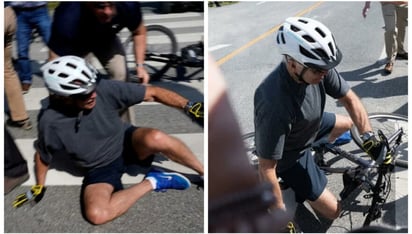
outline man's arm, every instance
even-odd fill
[[[48,165],[41,161],[40,154],[36,149],[35,158],[35,169],[36,181],[36,185],[33,185],[30,190],[24,193],[17,195],[17,196],[13,202],[13,207],[20,207],[26,203],[29,202],[33,202],[38,203],[43,197],[46,191],[45,184],[46,175],[48,170]]]
[[[259,175],[262,180],[271,183],[273,187],[273,193],[276,199],[276,202],[272,208],[273,209],[280,209],[285,210],[285,206],[283,200],[281,189],[279,184],[278,179],[276,172],[277,161],[275,160],[271,160],[267,159],[259,158]]]
[[[153,101],[161,103],[168,106],[174,107],[180,109],[184,109],[189,100],[172,91],[163,88],[152,86],[147,86],[145,94],[144,101],[148,102]]]
[[[149,76],[143,65],[145,60],[146,44],[146,28],[143,21],[140,24],[133,33],[134,51],[135,58],[136,62],[136,66],[137,76],[143,79],[143,83],[146,84],[149,82]]]
[[[350,116],[355,125],[360,133],[362,134],[369,131],[372,131],[372,129],[368,118],[368,114],[362,103],[356,94],[350,89],[347,94],[343,97],[338,100],[343,104]]]
[[[40,157],[40,153],[37,151],[36,150],[35,157],[35,172],[37,185],[41,185],[44,186],[45,184],[46,177],[49,166],[42,161]]]

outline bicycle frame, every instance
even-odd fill
[[[358,168],[348,167],[343,169],[339,169],[321,166],[322,169],[333,173],[340,172],[348,172],[348,170],[353,170],[349,173],[355,174],[353,182],[348,191],[342,190],[341,194],[342,200],[355,189],[360,186],[365,191],[368,193],[372,190],[372,194],[367,194],[363,197],[367,199],[372,198],[372,203],[369,209],[363,214],[368,214],[364,222],[363,226],[368,226],[373,221],[381,217],[381,207],[386,203],[386,199],[390,192],[390,177],[387,179],[387,173],[393,171],[394,167],[394,162],[387,164],[383,163],[388,151],[392,158],[396,156],[397,148],[402,142],[401,138],[404,133],[402,128],[400,128],[387,139],[382,132],[378,130],[378,136],[379,134],[381,144],[385,145],[376,161],[362,159],[361,157],[345,151],[338,146],[329,143],[314,147],[315,152],[323,154],[325,152],[329,152],[337,156],[341,156],[345,158],[359,166]],[[377,168],[377,173],[378,177],[375,184],[372,180],[376,175],[369,172],[374,168]]]

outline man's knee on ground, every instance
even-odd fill
[[[93,207],[92,208],[88,208],[86,211],[86,217],[91,224],[98,225],[103,224],[111,220],[111,216],[108,210],[103,208]]]

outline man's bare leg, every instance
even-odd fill
[[[333,194],[332,194],[326,187],[317,200],[313,201],[308,201],[312,208],[314,209],[326,218],[331,219],[335,219],[339,217],[341,210],[341,204]]]
[[[149,192],[153,190],[153,186],[151,184],[149,180],[145,179],[142,182],[125,189],[113,193],[113,186],[107,183],[103,183],[91,184],[87,186],[84,191],[84,196],[83,196],[85,207],[86,218],[92,223],[97,225],[106,223],[122,215],[123,214],[142,197]]]
[[[192,152],[182,141],[163,132],[159,130],[148,128],[137,128],[133,133],[132,139],[133,147],[140,159],[144,159],[150,155],[157,153],[162,153],[168,158],[176,162],[192,169],[199,173],[200,175],[204,175],[204,168],[202,164],[196,157]]]

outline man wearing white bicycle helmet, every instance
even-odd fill
[[[257,153],[259,157],[259,171],[261,178],[272,183],[274,187],[273,192],[278,199],[273,208],[285,209],[279,184],[278,176],[295,191],[297,203],[307,201],[318,212],[327,218],[334,219],[338,217],[341,209],[337,198],[326,188],[327,178],[315,163],[310,151],[311,144],[319,140],[332,142],[351,127],[354,123],[361,133],[371,133],[371,128],[366,111],[356,94],[352,91],[347,83],[339,74],[335,68],[342,61],[342,55],[330,30],[323,24],[313,19],[300,17],[287,18],[278,31],[276,38],[276,44],[284,59],[275,69],[260,85],[255,92],[254,105],[255,140]],[[326,94],[340,101],[349,113],[350,117],[324,112],[326,98]],[[371,147],[372,154],[375,147]]]
[[[183,142],[157,129],[134,126],[121,120],[118,114],[118,110],[144,101],[155,101],[184,111],[192,118],[200,123],[203,119],[203,103],[193,103],[176,93],[162,88],[102,79],[98,78],[96,70],[82,58],[74,56],[63,56],[49,62],[42,67],[44,80],[49,91],[49,104],[42,109],[38,118],[38,138],[35,144],[36,151],[35,158],[36,177],[37,185],[33,186],[30,191],[18,196],[14,202],[14,206],[18,207],[30,200],[40,201],[45,191],[46,174],[50,164],[56,160],[63,161],[68,165],[75,165],[85,171],[83,183],[83,200],[86,218],[93,224],[102,224],[114,219],[124,213],[139,199],[144,195],[153,190],[158,191],[169,189],[177,189],[182,190],[190,187],[190,181],[182,174],[161,172],[151,169],[143,181],[125,189],[122,184],[121,177],[126,171],[128,165],[140,165],[146,167],[150,166],[155,153],[161,152],[168,158],[194,170],[202,176],[204,172],[203,165]]]

